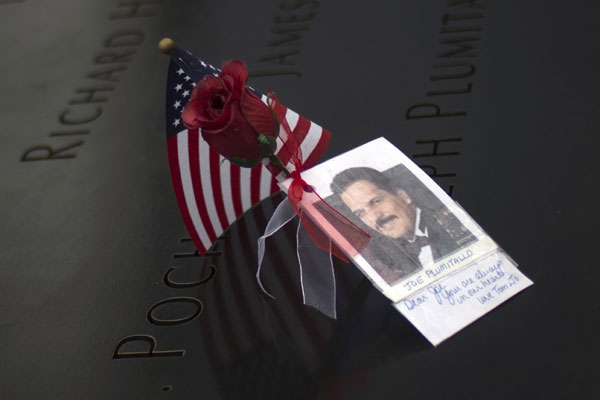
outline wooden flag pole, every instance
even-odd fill
[[[175,46],[175,42],[172,39],[168,38],[163,38],[163,39],[159,41],[158,46],[160,51],[163,53],[169,55],[172,50]]]

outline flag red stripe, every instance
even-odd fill
[[[284,165],[288,163],[291,157],[289,150],[287,145],[281,148],[277,154],[277,155]],[[276,115],[279,121],[283,120],[287,112],[287,109],[279,103],[277,103],[274,108],[274,112]],[[273,175],[277,175],[280,172],[277,168],[276,170],[277,172]],[[273,170],[270,171],[273,172]]]
[[[261,176],[262,164],[259,165],[251,169],[250,186],[251,192],[250,196],[252,206],[260,201],[260,190]]]
[[[265,166],[270,173],[271,173],[273,177],[275,177],[282,171],[277,167],[271,163],[267,163]]]
[[[309,131],[312,122],[303,117],[299,116],[298,122],[293,130],[294,137],[296,138],[296,146],[293,151],[297,151],[297,149],[305,139]],[[303,161],[310,154],[302,154]]]
[[[281,190],[278,185],[276,178],[275,180],[275,175],[272,175],[271,183],[270,194],[274,194],[277,193]]]
[[[230,166],[230,171],[231,179],[230,177],[231,187],[232,199],[234,210],[236,217],[240,217],[244,211],[242,205],[241,197],[240,176],[240,166],[232,164]]]
[[[193,189],[199,214],[203,225],[211,242],[217,241],[217,236],[208,215],[202,187],[202,183],[200,171],[199,140],[199,134],[197,129],[188,131],[188,146],[190,169]]]
[[[318,143],[310,155],[304,155],[303,157],[309,156],[305,160],[304,164],[304,168],[308,169],[316,165],[319,161],[325,152],[328,146],[331,139],[331,133],[323,128],[322,133]]]
[[[220,176],[220,162],[218,153],[217,153],[210,149],[209,154],[210,172],[212,189],[213,197],[218,217],[223,231],[227,229],[229,225],[226,215],[223,200]]]
[[[274,106],[273,110],[279,120],[281,120],[285,115],[287,111],[287,108],[282,105],[281,103],[277,102]]]
[[[168,156],[172,181],[176,198],[184,224],[191,238],[199,253],[203,255],[206,251],[206,249],[201,241],[190,216],[185,198],[181,181],[177,143],[177,135],[173,135],[167,139]]]

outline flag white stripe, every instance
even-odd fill
[[[232,197],[231,184],[230,162],[223,157],[224,156],[219,156],[220,173],[221,181],[221,188],[226,216],[230,225],[236,220],[235,210],[234,212]]]
[[[251,168],[240,168],[240,186],[242,207],[243,211],[247,210],[252,206],[251,199]]]
[[[260,192],[260,199],[262,200],[266,198],[270,195],[271,183],[271,178],[272,176],[270,172],[263,165],[261,168]]]
[[[302,153],[303,162],[306,161],[315,149],[321,139],[322,133],[322,128],[316,124],[311,122],[309,130],[304,140],[301,144],[300,148]]]
[[[199,149],[198,153],[200,158],[200,171],[202,183],[202,191],[203,193],[207,211],[211,224],[216,235],[219,236],[223,231],[223,230],[219,221],[214,201],[212,184],[210,178],[209,155],[209,146],[200,135],[199,142]]]
[[[293,132],[296,127],[297,124],[299,119],[299,114],[289,109],[288,109],[285,116],[291,131]]]
[[[178,134],[177,139],[178,159],[182,186],[186,203],[190,217],[201,241],[205,248],[209,248],[212,244],[201,221],[194,195],[190,170],[188,146],[188,131]]]

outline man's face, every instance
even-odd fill
[[[414,217],[415,211],[411,204],[411,200],[407,193],[399,189],[394,194],[379,188],[370,182],[364,180],[360,180],[350,184],[341,195],[342,200],[351,210],[356,215],[368,226],[386,236],[393,238],[399,238],[407,236],[411,236],[414,231]]]

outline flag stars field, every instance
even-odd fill
[[[171,121],[170,125],[175,128],[179,128],[183,126],[181,118],[181,113],[193,89],[196,85],[188,74],[181,67],[177,70],[175,70],[173,76],[176,77],[169,85],[172,94],[170,103],[172,108],[170,109],[175,111],[168,120]],[[209,72],[208,67],[206,72]]]

